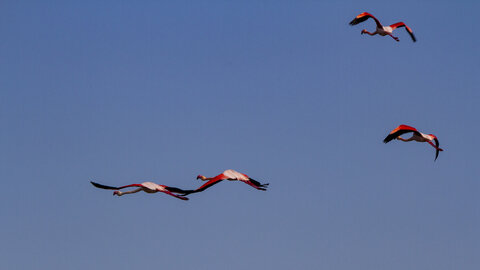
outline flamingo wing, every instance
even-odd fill
[[[249,181],[257,187],[255,188],[262,190],[266,190],[267,186],[268,188],[269,183],[262,184],[258,181],[254,179],[250,178],[249,177]]]
[[[181,195],[178,195],[171,192],[180,193],[186,194],[185,193],[188,191],[173,187],[163,186],[165,190],[158,190],[158,191],[162,192],[179,199],[184,200],[188,200],[190,199]]]
[[[435,143],[436,147],[436,151],[435,160],[435,162],[438,157],[440,151],[443,151],[443,149],[440,149],[439,146],[439,142],[437,138],[434,138]]]
[[[215,177],[214,179],[210,180],[206,183],[198,188],[194,190],[188,191],[185,193],[187,194],[201,192],[214,185],[224,180],[225,179],[220,179]]]
[[[406,24],[402,22],[399,22],[397,23],[390,25],[391,29],[392,27],[392,31],[396,29],[396,28],[405,27],[406,30],[412,39],[414,43],[415,41],[416,43],[416,38],[414,34],[413,33],[412,29],[406,25]]]
[[[365,12],[363,12],[354,18],[349,24],[353,26],[365,21],[370,18],[374,19],[376,23],[378,29],[383,27],[379,21],[379,20],[374,17],[374,16],[369,13]]]
[[[415,128],[405,125],[401,125],[399,126],[390,132],[390,134],[385,138],[383,142],[386,143],[387,143],[401,135],[406,133],[413,132],[417,134],[418,135],[420,135],[420,131],[419,133]]]
[[[175,193],[184,194],[188,191],[187,190],[179,189],[181,188],[172,187],[164,186],[164,187],[167,191]]]
[[[90,181],[90,183],[94,186],[98,188],[105,189],[113,190],[117,190],[129,187],[144,187],[140,184],[134,184],[118,187],[116,187],[108,186],[93,182],[94,181]]]

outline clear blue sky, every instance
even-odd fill
[[[2,1],[0,8],[0,176],[2,182],[0,246],[0,269],[308,269],[398,269],[480,269],[480,170],[478,154],[480,62],[478,21],[479,1],[382,1],[371,2],[341,1],[142,1]],[[200,194],[192,194],[187,202],[161,194],[137,194],[118,198],[89,184],[90,179],[113,186],[146,181],[188,189],[200,186],[195,175],[213,176],[230,167],[271,185],[266,193],[237,182],[223,182]],[[419,41],[414,44],[403,29],[397,30],[398,43],[387,37],[360,36],[361,29],[375,29],[372,20],[353,27],[347,23],[362,11],[370,11],[386,25],[404,20],[414,31]],[[428,144],[395,142],[384,145],[381,140],[398,124],[407,124],[438,136],[444,151],[434,163],[434,151]]]

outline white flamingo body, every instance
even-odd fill
[[[410,139],[406,139],[409,140],[413,140],[419,142],[426,142],[434,140],[434,137],[430,135],[424,134],[420,132],[419,131],[420,135],[418,135],[414,133]]]
[[[231,169],[227,170],[226,169],[223,173],[223,175],[227,177],[226,181],[227,180],[234,181],[238,180],[239,181],[248,181],[249,179],[249,177],[243,174]]]
[[[142,190],[148,193],[155,193],[161,191],[166,191],[165,186],[161,185],[151,182],[143,182],[142,184],[141,182],[142,188]]]
[[[392,27],[388,26],[384,26],[381,28],[377,28],[377,34],[382,35],[380,36],[384,36],[389,35],[393,33],[393,31]]]

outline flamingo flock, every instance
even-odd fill
[[[142,191],[146,193],[156,193],[160,192],[182,200],[188,200],[187,195],[202,192],[225,180],[232,181],[240,181],[258,190],[267,191],[268,183],[263,184],[251,178],[245,174],[229,169],[218,175],[213,177],[206,177],[202,175],[197,175],[197,180],[208,181],[196,189],[186,190],[178,188],[161,185],[151,182],[145,182],[138,184],[132,184],[116,187],[104,185],[91,181],[92,185],[97,188],[110,190],[114,190],[113,195],[120,196],[136,193]],[[435,162],[440,154],[438,153],[444,150],[439,147],[439,140],[434,134],[425,134],[410,126],[402,124],[395,128],[387,135],[383,141],[385,144],[393,140],[399,140],[405,142],[415,141],[418,142],[426,142],[432,146],[435,150]],[[407,32],[415,43],[417,40],[412,29],[403,22],[394,23],[388,26],[383,26],[378,19],[368,12],[363,12],[356,16],[349,24],[353,26],[368,20],[370,17],[376,22],[376,31],[370,32],[365,29],[361,30],[361,34],[367,34],[372,36],[376,35],[385,36],[389,36],[398,42],[399,38],[393,35],[393,31],[399,28],[405,28]],[[402,138],[401,135],[412,133],[411,137],[407,139]],[[120,190],[126,188],[135,188],[131,190],[122,192]]]

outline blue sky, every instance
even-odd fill
[[[2,180],[0,265],[1,269],[352,269],[479,269],[480,233],[478,143],[480,60],[477,20],[480,2],[354,1],[146,1],[139,3],[132,1],[3,1],[0,5],[0,174]],[[89,184],[90,179],[111,186],[147,181],[188,189],[200,186],[195,175],[213,176],[230,167],[271,185],[266,193],[237,182],[221,183],[185,202],[162,194],[137,194],[118,198]],[[347,23],[362,11],[369,11],[387,25],[404,20],[413,30],[419,42],[413,43],[403,29],[397,30],[398,43],[387,37],[359,35],[362,29],[375,29],[372,20],[353,27]],[[396,142],[383,145],[382,139],[399,124],[410,124],[423,132],[437,135],[444,150],[434,163],[434,151],[428,144]]]

